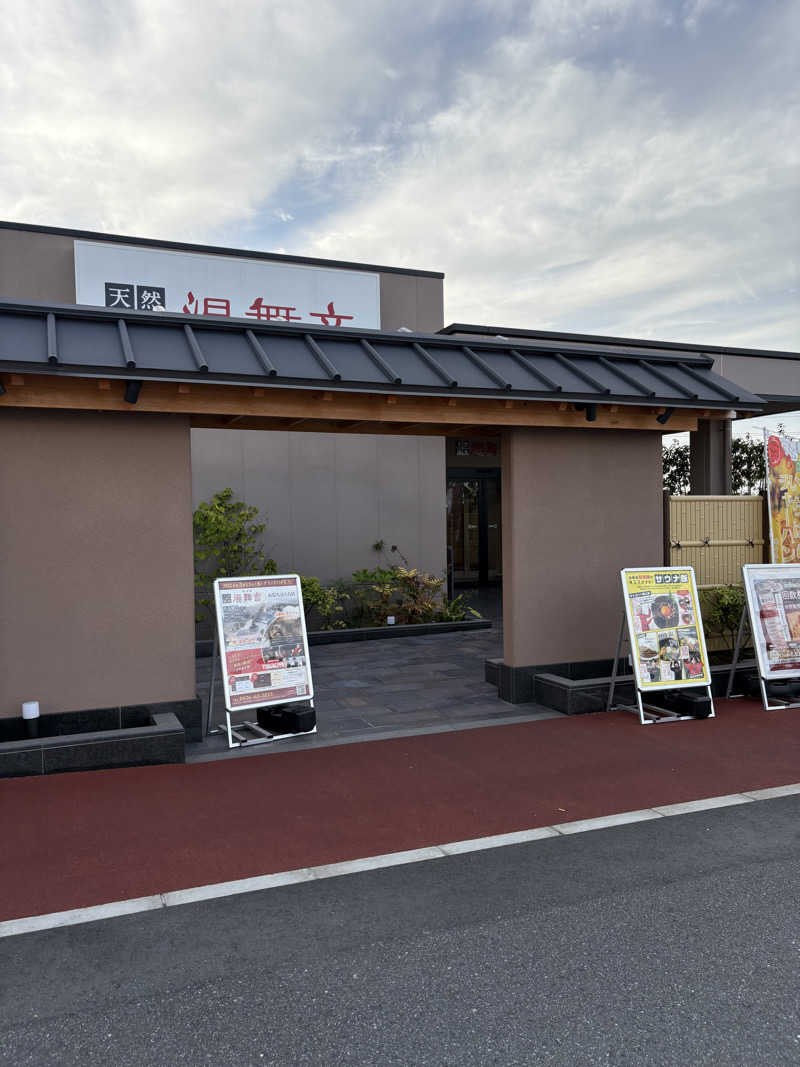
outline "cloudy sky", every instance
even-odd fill
[[[800,2],[789,0],[408,0],[400,4],[338,0],[228,0],[163,3],[159,0],[1,0],[5,41],[0,57],[0,218],[14,220],[446,271],[445,320],[800,350],[798,145]]]

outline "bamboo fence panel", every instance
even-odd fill
[[[764,501],[761,496],[670,496],[669,503],[670,566],[694,566],[698,586],[742,584],[741,567],[746,564],[763,562],[765,557],[765,543],[763,535],[763,513]]]

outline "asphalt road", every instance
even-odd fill
[[[791,797],[586,833],[1,940],[0,944],[0,1064],[27,1065],[293,1065],[320,1064],[409,1065],[742,1065],[762,1067],[800,1062],[799,951],[800,797]]]

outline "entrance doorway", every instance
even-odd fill
[[[501,546],[502,542],[500,498],[500,468],[452,468],[447,471],[447,539],[449,563],[454,584],[475,586],[499,583],[502,578]]]

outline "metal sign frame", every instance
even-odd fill
[[[314,694],[300,576],[296,574],[245,576],[215,579],[214,584],[216,624],[208,714],[208,732],[212,732],[212,719],[217,659],[220,663],[226,707],[226,727],[229,748],[240,747],[247,744],[257,744],[316,732],[316,727],[301,734],[275,734],[261,727],[257,722],[247,721],[233,725],[230,713],[299,703],[314,708]],[[237,703],[233,701],[225,635],[222,594],[235,588],[241,589],[243,584],[253,591],[280,588],[279,582],[288,588],[290,583],[297,600],[298,616],[292,618],[294,628],[299,631],[290,638],[301,643],[306,692],[290,696],[275,696]],[[268,604],[256,602],[253,623],[259,624],[257,617],[263,607],[265,618],[269,610]],[[267,629],[274,623],[274,619],[266,624]],[[265,634],[253,643],[258,644]]]
[[[691,715],[682,715],[659,706],[646,703],[642,697],[651,691],[679,690],[689,688],[706,690],[711,709],[708,719],[716,717],[712,692],[710,667],[701,617],[694,571],[692,567],[662,567],[648,567],[626,568],[620,572],[624,603],[606,710],[624,710],[638,715],[642,725],[664,722],[682,721],[696,718]],[[664,582],[665,589],[686,583],[690,588],[693,622],[704,668],[704,680],[698,681],[692,678],[667,680],[659,682],[645,681],[642,677],[636,639],[640,635],[634,620],[626,575],[638,573],[661,575],[670,580]],[[620,660],[626,635],[626,631],[635,684],[636,706],[613,704]],[[681,628],[677,622],[675,626],[667,628],[677,630]]]
[[[764,711],[783,710],[800,707],[800,701],[784,699],[768,693],[767,686],[770,682],[800,679],[800,654],[798,654],[798,668],[786,670],[777,670],[771,667],[767,648],[767,635],[761,623],[762,614],[755,583],[760,574],[767,580],[779,581],[794,577],[800,589],[800,563],[771,564],[746,564],[742,568],[745,604],[740,621],[727,688],[726,696],[730,696],[733,688],[736,669],[743,644],[746,621],[749,628],[753,643],[758,671],[759,683]]]

